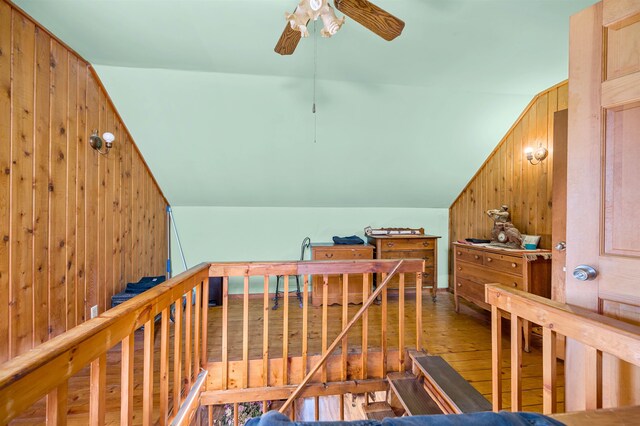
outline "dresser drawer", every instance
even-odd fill
[[[485,253],[483,263],[486,267],[500,271],[506,272],[519,275],[522,275],[523,267],[523,258],[490,253]]]
[[[315,248],[313,251],[313,260],[349,260],[368,259],[372,259],[372,250],[362,249],[331,249]]]
[[[425,266],[433,266],[434,262],[434,250],[405,250],[403,251],[383,251],[381,258],[384,259],[421,259],[425,260]]]
[[[483,253],[476,250],[469,249],[460,247],[456,247],[454,251],[455,259],[472,263],[483,264]]]
[[[463,278],[457,277],[455,284],[456,288],[455,289],[456,295],[463,297],[479,305],[484,308],[488,308],[489,305],[484,302],[485,298],[485,285],[478,283]]]
[[[433,239],[429,239],[427,240],[423,239],[401,238],[393,238],[395,239],[384,240],[380,241],[380,246],[383,251],[392,250],[416,250],[429,249],[433,250],[435,246],[435,243]]]
[[[462,278],[483,284],[490,283],[498,283],[522,290],[526,291],[522,276],[518,276],[509,274],[495,270],[479,265],[472,264],[464,262],[456,262],[455,271],[456,280]]]
[[[433,284],[435,281],[435,277],[434,268],[432,267],[426,266],[424,271],[422,274],[422,283],[425,284]]]

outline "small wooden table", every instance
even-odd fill
[[[312,260],[316,261],[321,260],[372,260],[374,247],[368,244],[362,245],[349,245],[329,243],[312,243],[311,248]],[[328,275],[328,305],[335,304],[342,304],[342,298],[343,286],[342,275]],[[354,274],[349,275],[348,303],[362,303],[363,291],[363,284],[362,275]],[[311,301],[313,306],[318,306],[322,305],[323,291],[323,276],[315,275],[312,278],[312,288]]]

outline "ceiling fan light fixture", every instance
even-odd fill
[[[344,17],[339,19],[335,14],[334,10],[329,4],[327,0],[301,0],[296,10],[292,13],[285,13],[285,17],[293,30],[299,31],[303,37],[308,37],[309,33],[307,23],[311,20],[316,20],[320,17],[323,21],[324,27],[321,31],[322,37],[330,37],[336,33],[340,29],[344,22]]]

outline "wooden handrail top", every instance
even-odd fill
[[[552,330],[558,333],[640,367],[640,327],[610,317],[604,316],[580,307],[557,302],[519,290],[497,284],[486,284],[485,289],[485,298],[486,302],[504,311]]]
[[[381,273],[388,273],[392,271],[398,260],[388,260],[383,260],[304,261],[260,262],[212,262],[208,274],[213,277],[226,276],[303,275],[344,274]],[[425,260],[417,259],[406,259],[399,268],[398,273],[408,273],[423,272]]]
[[[20,410],[29,406],[41,397],[76,373],[145,323],[153,318],[202,281],[208,279],[207,271],[209,263],[201,263],[132,299],[42,344],[35,348],[4,363],[0,368],[0,401],[11,401],[11,407],[0,403],[0,424]]]

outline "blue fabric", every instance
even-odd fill
[[[332,238],[335,244],[348,245],[360,245],[364,244],[364,240],[363,240],[359,237],[355,235],[350,236],[346,237],[341,237],[335,236]]]
[[[395,418],[387,418],[380,422],[373,420],[366,420],[346,422],[337,421],[321,422],[293,422],[286,416],[276,411],[271,411],[260,417],[251,419],[245,425],[250,426],[348,426],[451,426],[464,425],[487,426],[562,426],[563,424],[542,414],[523,412],[518,413],[502,412],[497,413],[489,412],[484,412],[468,414],[450,415],[411,416]]]

